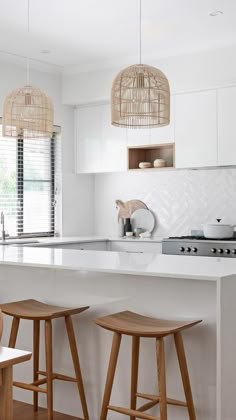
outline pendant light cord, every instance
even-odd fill
[[[29,86],[30,82],[30,73],[29,56],[29,42],[30,24],[30,0],[26,0],[28,1],[27,6],[27,28],[28,38],[27,42],[28,46],[27,51],[26,63],[27,71],[27,86]]]
[[[142,0],[140,0],[140,8],[139,25],[140,39],[140,43],[139,47],[140,51],[139,50],[140,56],[140,63],[141,65],[142,57]]]

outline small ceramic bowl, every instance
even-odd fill
[[[140,235],[141,232],[142,234],[143,230],[143,229],[138,227],[136,228],[134,228],[134,233],[135,237],[139,237]]]
[[[163,159],[155,159],[153,163],[154,168],[156,168],[165,167],[166,165],[166,161]]]
[[[132,237],[133,236],[133,232],[126,232],[126,236],[128,237]]]
[[[139,164],[139,168],[142,169],[148,168],[152,167],[152,163],[150,162],[140,162]]]

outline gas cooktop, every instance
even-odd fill
[[[163,239],[162,246],[162,253],[165,254],[176,255],[197,256],[220,257],[236,258],[236,237],[222,239],[209,239],[202,236],[183,236],[179,237],[171,237]]]
[[[196,240],[213,241],[224,241],[230,242],[235,241],[236,243],[236,238],[235,236],[231,238],[215,238],[213,239],[207,238],[203,236],[182,236],[178,237],[170,237],[164,240],[169,240],[167,239],[174,240]]]

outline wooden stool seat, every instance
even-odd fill
[[[79,314],[90,307],[70,308],[60,307],[43,303],[32,299],[28,300],[0,304],[0,308],[4,313],[13,317],[12,325],[9,342],[9,347],[14,348],[16,343],[20,319],[24,319],[33,321],[33,381],[29,384],[22,382],[13,382],[13,385],[23,389],[31,390],[34,394],[34,410],[38,411],[38,392],[45,393],[47,397],[48,420],[53,420],[53,380],[56,379],[76,383],[78,388],[84,417],[84,420],[89,420],[87,405],[84,389],[74,330],[71,315]],[[75,377],[68,376],[53,372],[53,361],[52,354],[53,350],[52,341],[52,319],[64,317],[70,347],[75,373]],[[40,327],[40,321],[44,321],[45,327],[45,331],[46,371],[39,370]],[[43,379],[38,377],[43,375]],[[46,384],[46,388],[41,386]]]
[[[186,322],[180,321],[175,321],[152,318],[145,316],[129,311],[122,312],[110,315],[100,318],[96,319],[95,323],[106,329],[127,335],[143,337],[163,337],[167,335],[173,334],[193,326],[201,321],[191,321]]]
[[[196,420],[195,412],[189,378],[181,331],[198,324],[201,320],[191,321],[174,321],[152,318],[128,311],[122,312],[102,317],[95,320],[96,324],[113,332],[113,340],[106,382],[100,420],[107,420],[108,411],[116,412],[124,415],[129,416],[130,420],[140,419],[153,420],[167,420],[167,405],[169,404],[188,408],[189,420]],[[119,352],[121,342],[122,334],[128,335],[132,336],[132,356],[131,379],[131,395],[129,408],[110,405],[110,401]],[[159,388],[159,395],[151,395],[138,392],[138,373],[140,340],[141,337],[146,337],[155,338],[156,342],[156,349],[158,373],[157,376]],[[179,363],[182,380],[185,394],[186,402],[167,397],[166,390],[165,356],[164,339],[166,335],[173,335]],[[144,412],[159,404],[160,408],[160,416],[157,417]],[[149,400],[137,408],[137,398]]]
[[[11,316],[23,319],[33,320],[35,319],[40,320],[53,319],[66,316],[80,313],[89,308],[87,307],[73,308],[67,308],[55,306],[43,303],[32,299],[27,300],[7,303],[0,305],[2,312]]]

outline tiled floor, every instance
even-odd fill
[[[14,420],[33,420],[37,419],[42,420],[47,420],[47,410],[43,409],[44,408],[39,408],[39,410],[36,414],[33,410],[33,408],[31,405],[24,403],[16,401],[14,401]],[[82,420],[77,417],[75,417],[55,412],[54,415],[54,420]]]

